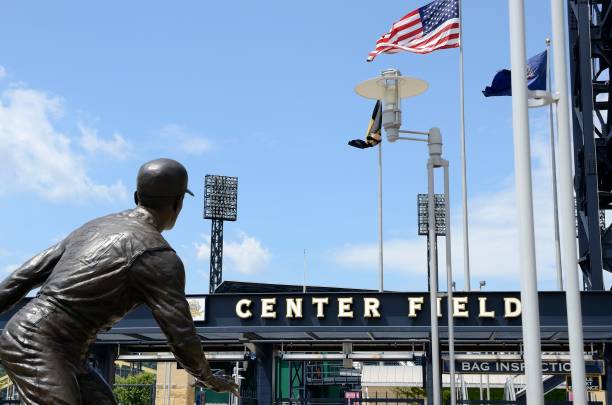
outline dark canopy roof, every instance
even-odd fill
[[[303,285],[271,284],[250,282],[234,281],[223,281],[214,292],[218,294],[221,293],[298,293],[303,291]],[[307,285],[307,292],[325,292],[329,293],[334,292],[373,292],[376,290],[369,290],[328,286],[313,286]]]

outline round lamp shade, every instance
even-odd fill
[[[355,88],[355,92],[359,95],[366,98],[382,100],[385,92],[385,80],[391,80],[390,77],[379,77],[367,80],[359,84]],[[419,95],[428,89],[428,83],[422,80],[410,77],[400,76],[398,77],[394,77],[398,82],[399,94],[400,98],[407,98]]]

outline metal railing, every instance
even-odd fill
[[[392,404],[401,405],[425,405],[426,403],[424,399],[377,397],[373,397],[369,398],[354,398],[350,399],[338,398],[311,398],[307,399],[281,398],[276,400],[274,405],[355,405],[357,404],[362,405],[372,404],[374,405],[379,404],[394,405]]]
[[[341,364],[333,364],[321,362],[317,362],[313,363],[306,364],[306,381],[310,384],[350,384],[359,383],[361,379],[361,374],[359,370],[343,368]]]
[[[520,403],[520,401],[506,400],[457,400],[457,405],[516,405]],[[573,401],[544,401],[545,405],[573,405]],[[593,401],[589,401],[586,405],[603,405],[603,402]],[[445,401],[446,405],[450,405],[450,401]]]

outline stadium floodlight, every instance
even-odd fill
[[[205,175],[205,181],[204,204],[204,219],[211,219],[210,266],[210,273],[209,292],[213,294],[222,281],[223,230],[223,221],[236,221],[237,217],[237,195],[238,181],[237,177],[233,177],[213,175]]]
[[[382,72],[380,77],[367,80],[356,86],[355,90],[357,94],[363,97],[371,99],[382,100],[383,104],[382,124],[387,134],[387,139],[391,142],[396,141],[399,137],[401,122],[401,99],[417,96],[428,89],[428,85],[425,81],[415,78],[401,76],[400,70],[394,69],[387,69]]]
[[[418,194],[417,197],[418,225],[418,235],[428,236],[429,232],[429,222],[428,199],[428,194]],[[447,219],[446,221],[445,198],[445,194],[435,194],[435,232],[436,236],[444,236],[446,233]]]
[[[209,219],[227,221],[236,221],[237,217],[237,195],[238,181],[237,177],[222,176],[216,175],[205,175],[204,219]]]

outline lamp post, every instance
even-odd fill
[[[397,131],[401,125],[401,99],[418,95],[427,89],[427,83],[421,80],[407,77],[402,77],[399,71],[394,69],[389,69],[382,72],[380,77],[368,80],[358,85],[354,90],[360,95],[367,98],[379,100],[383,100],[383,104],[382,123],[387,132],[392,131],[395,136],[398,136]],[[378,144],[378,211],[379,271],[379,291],[383,293],[384,285],[383,252],[382,221],[382,143]]]
[[[448,161],[442,158],[442,136],[439,128],[432,128],[426,132],[401,130],[401,99],[415,96],[425,91],[428,87],[427,83],[421,80],[402,76],[397,69],[389,69],[382,72],[380,77],[368,80],[358,85],[355,90],[361,96],[366,98],[383,100],[382,124],[387,134],[388,142],[394,142],[400,140],[420,141],[428,143],[429,157],[427,162],[428,182],[428,210],[429,224],[428,229],[430,240],[434,241],[436,236],[435,217],[435,185],[434,169],[439,168],[444,168],[444,183],[445,209],[447,224],[445,240],[446,245],[448,334],[451,395],[451,404],[456,405],[455,389],[454,328],[452,313],[452,303],[453,287],[451,256],[449,180],[449,166]],[[432,242],[429,258],[430,280],[429,284],[430,304],[432,365],[433,377],[433,405],[441,405],[441,399],[439,331],[438,325],[437,310],[438,287],[437,282],[437,245]],[[400,136],[401,133],[425,136],[425,138]]]

